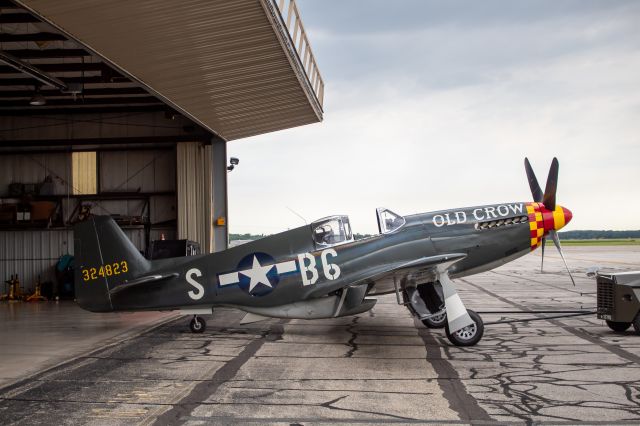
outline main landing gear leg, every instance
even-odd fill
[[[467,310],[460,298],[453,283],[444,270],[438,274],[442,292],[432,283],[423,284],[416,287],[404,287],[404,304],[400,299],[400,288],[394,278],[394,283],[398,304],[406,305],[414,316],[421,320],[427,328],[445,328],[445,332],[451,343],[457,346],[473,346],[481,340],[484,332],[484,327],[482,319],[478,314],[471,310]],[[640,314],[639,316],[639,329],[640,327]]]
[[[481,340],[484,330],[483,322],[480,316],[472,310],[467,310],[460,298],[454,285],[446,272],[442,272],[438,278],[442,286],[447,316],[447,323],[445,327],[445,332],[450,342],[457,346],[472,346],[476,344]]]
[[[439,328],[444,328],[447,322],[446,310],[444,308],[444,301],[442,295],[442,288],[439,282],[434,283],[430,282],[418,286],[417,289],[419,296],[432,314],[428,317],[422,317],[420,318],[423,324],[428,328],[438,329]]]
[[[444,308],[444,303],[440,294],[435,288],[436,284],[431,282],[418,285],[417,287],[406,287],[404,295],[406,302],[403,304],[407,305],[411,313],[423,323],[427,328],[444,328],[447,321],[446,316],[446,312]]]
[[[206,324],[205,320],[197,315],[194,315],[190,323],[190,330],[194,333],[200,333],[204,332],[206,328]]]

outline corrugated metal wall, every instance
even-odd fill
[[[73,254],[73,233],[71,229],[41,229],[0,231],[0,281],[4,282],[12,275],[17,273],[25,290],[31,291],[39,274],[42,281],[55,280],[54,266],[60,256],[69,253]],[[101,191],[114,192],[141,192],[176,191],[176,165],[175,150],[158,150],[101,152],[99,156]],[[8,185],[13,182],[32,183],[42,182],[47,175],[54,176],[55,194],[66,195],[67,187],[65,183],[71,181],[71,155],[67,153],[31,154],[0,155],[0,197],[8,197]],[[140,215],[143,205],[143,200],[108,200],[94,203],[94,214]],[[174,195],[151,196],[151,224],[176,220],[176,199]],[[125,232],[139,250],[146,251],[144,229],[126,229]],[[174,225],[151,230],[150,240],[159,239],[162,233],[168,239],[174,239],[176,234]],[[68,207],[66,200],[62,203],[67,215],[76,205],[72,198]],[[4,288],[0,282],[0,292],[4,292]]]
[[[0,197],[5,197],[9,195],[9,184],[14,182],[27,183],[40,183],[44,181],[45,177],[49,176],[53,177],[55,194],[63,195],[67,193],[67,187],[66,182],[71,182],[71,161],[68,153],[30,154],[25,152],[24,154],[8,155],[4,155],[0,156]]]
[[[155,192],[176,191],[176,167],[175,150],[152,150],[150,151],[113,151],[100,153],[100,192]],[[73,192],[67,183],[71,184],[71,161],[69,153],[31,154],[0,155],[0,197],[7,197],[9,193],[9,184],[14,182],[29,183],[40,183],[48,176],[52,176],[54,181],[54,194],[65,195],[68,191]],[[144,203],[139,200],[116,200],[95,202],[95,214],[110,214],[133,215],[140,214]],[[163,222],[176,219],[176,205],[175,196],[154,196],[151,200],[151,223]],[[72,201],[70,206],[65,206],[65,214],[69,214],[76,204]],[[15,204],[15,199],[9,201]]]
[[[100,153],[100,192],[155,192],[176,191],[176,155],[174,150],[154,150],[152,151],[112,151]],[[150,222],[154,224],[176,219],[176,203],[175,196],[153,196],[151,200],[151,213]],[[101,201],[97,206],[96,214],[104,214],[137,215],[141,213],[144,203],[140,200],[133,200],[123,201],[117,200],[115,201]]]
[[[49,281],[55,282],[54,266],[61,255],[73,253],[73,231],[68,229],[60,230],[42,230],[4,231],[0,232],[0,278],[3,282],[13,275],[17,274],[25,291],[32,292],[39,275],[42,282]],[[144,232],[141,228],[124,231],[140,251],[144,249]],[[4,294],[4,286],[1,290]]]

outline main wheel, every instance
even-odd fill
[[[475,312],[471,310],[466,310],[474,323],[452,333],[451,333],[447,322],[445,326],[445,333],[450,342],[457,346],[472,346],[478,343],[482,338],[484,331],[484,326],[481,317]]]
[[[424,319],[423,318],[422,322],[427,328],[438,329],[436,328],[441,328],[445,327],[447,320],[446,312],[442,312],[444,313]]]
[[[606,323],[608,327],[612,330],[616,332],[623,332],[627,330],[631,325],[633,323],[627,322],[616,322],[608,320],[606,320]]]
[[[640,311],[636,316],[633,322],[633,326],[636,332],[636,333],[640,334]]]
[[[191,321],[190,324],[190,328],[193,333],[201,333],[205,331],[206,327],[206,323],[204,319],[197,316],[194,316]]]

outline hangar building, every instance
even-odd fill
[[[324,84],[294,0],[190,0],[181,2],[110,0],[0,0],[0,279],[4,281],[17,274],[25,293],[33,292],[36,280],[55,281],[54,266],[62,255],[74,253],[73,224],[89,213],[112,215],[142,252],[147,252],[151,241],[162,239],[188,239],[200,243],[203,252],[225,249],[228,242],[227,191],[227,141],[322,121]]]

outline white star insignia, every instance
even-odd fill
[[[260,283],[272,288],[272,286],[268,279],[267,274],[273,267],[275,265],[262,266],[259,262],[256,256],[254,255],[252,267],[250,270],[240,271],[240,273],[250,278],[249,291],[250,292]]]

